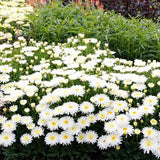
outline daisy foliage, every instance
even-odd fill
[[[97,146],[101,150],[106,150],[110,148],[119,148],[128,138],[137,137],[136,142],[144,153],[151,153],[158,158],[160,157],[160,148],[159,103],[160,95],[159,91],[160,81],[160,62],[152,61],[144,62],[140,60],[128,61],[124,59],[114,58],[114,52],[109,49],[107,43],[105,50],[101,50],[101,42],[94,38],[85,38],[85,35],[81,33],[74,37],[69,38],[66,43],[57,45],[53,42],[52,44],[31,39],[27,42],[24,37],[19,34],[17,39],[13,42],[11,42],[13,36],[17,31],[13,26],[27,26],[25,15],[32,11],[31,7],[26,5],[25,8],[22,0],[17,1],[0,1],[0,10],[4,10],[0,14],[0,105],[0,147],[7,147],[11,146],[18,141],[23,146],[27,146],[36,140],[41,141],[46,145],[51,147],[57,145],[68,146],[74,143],[81,144],[85,144]],[[22,15],[19,17],[16,11]]]

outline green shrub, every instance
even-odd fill
[[[109,46],[112,50],[116,51],[116,56],[133,60],[133,59],[140,58],[145,60],[150,59],[155,59],[160,60],[160,44],[159,40],[160,36],[159,25],[154,23],[152,20],[138,19],[132,18],[128,20],[122,16],[118,15],[113,12],[107,12],[103,13],[103,11],[95,9],[89,10],[82,10],[81,7],[75,7],[73,3],[66,6],[62,6],[61,2],[56,2],[56,4],[51,4],[45,8],[41,8],[31,15],[29,17],[31,25],[30,28],[25,30],[25,34],[30,37],[32,37],[37,40],[52,42],[53,41],[57,43],[63,43],[69,37],[77,35],[77,33],[84,33],[88,37],[94,37],[103,42],[102,45],[109,42]]]

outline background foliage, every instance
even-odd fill
[[[70,4],[64,7],[61,2],[57,2],[38,10],[29,17],[31,25],[29,29],[27,27],[25,31],[25,36],[36,39],[36,40],[47,41],[50,43],[53,41],[57,43],[61,43],[65,42],[68,37],[74,36],[80,33],[84,33],[88,37],[94,37],[103,42],[103,43],[109,43],[110,49],[116,51],[116,56],[133,60],[133,59],[140,58],[145,60],[150,59],[155,59],[160,60],[160,40],[159,42],[160,35],[159,24],[155,24],[152,20],[140,19],[130,18],[132,19],[127,19],[120,15],[118,15],[113,12],[103,12],[102,10],[98,10],[94,8],[90,9],[82,10],[81,6],[75,8],[75,4]]]

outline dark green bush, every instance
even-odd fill
[[[155,59],[160,60],[160,40],[159,42],[160,34],[160,28],[159,24],[155,24],[152,20],[140,19],[130,18],[132,19],[127,19],[120,15],[118,15],[113,12],[105,12],[105,13],[101,10],[94,9],[90,10],[89,9],[83,10],[79,7],[75,7],[73,3],[66,6],[63,6],[61,2],[56,2],[56,4],[51,4],[45,7],[46,8],[41,8],[31,15],[29,17],[31,25],[30,28],[25,30],[25,35],[33,38],[37,40],[60,43],[64,42],[69,37],[77,35],[79,33],[84,33],[88,37],[94,37],[103,42],[102,47],[105,43],[109,43],[109,49],[116,51],[116,56],[133,60],[133,59],[140,58],[145,60],[150,59]]]

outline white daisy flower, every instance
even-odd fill
[[[160,158],[160,143],[157,143],[157,145],[154,149],[153,151],[152,149],[152,153],[158,158]]]
[[[81,128],[76,122],[72,127],[68,129],[68,132],[72,134],[73,135],[77,135],[81,130]]]
[[[5,121],[2,125],[2,130],[5,132],[11,132],[15,130],[16,130],[16,123],[11,120],[7,120],[9,121]]]
[[[37,122],[38,125],[42,127],[42,126],[46,126],[47,120],[43,118],[39,118]]]
[[[76,136],[76,139],[79,144],[80,143],[85,143],[85,139],[87,139],[84,137],[87,135],[81,132]]]
[[[115,121],[118,126],[126,125],[129,124],[130,118],[125,114],[121,114],[117,116],[116,117]]]
[[[107,136],[107,140],[109,144],[110,147],[114,146],[112,147],[114,147],[120,144],[121,144],[122,139],[120,135],[116,133],[112,133]]]
[[[145,105],[149,105],[153,106],[158,104],[158,98],[155,96],[150,95],[146,97],[143,99],[143,104]]]
[[[150,105],[143,105],[139,106],[139,108],[143,114],[153,114],[155,109],[155,107]]]
[[[90,123],[96,123],[97,122],[97,118],[96,115],[92,114],[90,114],[87,116],[87,120],[88,119]]]
[[[106,110],[104,110],[100,111],[99,113],[97,113],[96,117],[97,115],[97,120],[102,121],[108,120],[107,119],[107,114]]]
[[[78,117],[77,123],[78,121],[78,125],[82,128],[85,128],[89,126],[90,125],[90,121],[89,121],[88,117],[82,116],[79,118]]]
[[[133,91],[131,94],[132,97],[136,99],[142,98],[143,96],[143,92],[137,91]]]
[[[143,138],[140,142],[140,150],[141,148],[144,152],[145,153],[149,154],[149,152],[156,149],[157,143],[153,138]]]
[[[1,115],[0,116],[0,124],[3,124],[7,119],[5,116]]]
[[[32,136],[31,135],[26,133],[27,134],[23,134],[20,138],[20,142],[24,145],[30,144],[32,141]]]
[[[35,124],[34,123],[30,123],[27,125],[27,129],[32,130],[35,126]]]
[[[6,74],[1,74],[0,77],[0,82],[4,83],[9,82],[10,78],[10,75]]]
[[[73,135],[68,132],[64,131],[65,132],[61,132],[61,134],[59,136],[59,140],[60,144],[64,145],[68,145],[71,144],[72,141],[74,141],[74,139]]]
[[[157,131],[152,127],[144,127],[142,130],[142,132],[144,136],[145,137],[149,138],[153,138],[157,136]]]
[[[129,125],[124,125],[118,128],[118,132],[122,135],[124,134],[125,136],[126,134],[131,136],[134,132],[133,126]]]
[[[80,107],[80,110],[81,112],[87,114],[85,113],[90,113],[94,111],[94,109],[95,109],[93,104],[89,102],[85,101],[82,103],[81,103],[79,107]]]
[[[93,97],[91,97],[90,101],[91,99],[91,102],[94,97],[94,102],[92,102],[98,105],[98,106],[102,105],[107,106],[109,105],[110,100],[108,96],[104,94],[97,94]]]
[[[37,127],[35,127],[31,130],[31,134],[34,138],[38,138],[44,134],[44,129],[41,127],[35,126]]]
[[[143,115],[143,114],[140,109],[136,108],[130,108],[129,111],[128,116],[132,119],[136,120],[140,120]]]
[[[10,106],[10,111],[12,112],[16,112],[18,108],[18,106],[17,105],[14,105]]]
[[[75,95],[76,96],[83,96],[85,94],[85,90],[84,90],[83,86],[79,85],[74,85],[76,86],[72,86],[70,89],[71,94]]]
[[[70,127],[74,125],[74,119],[72,117],[66,116],[64,117],[62,117],[59,121],[59,127],[60,127],[65,130],[69,128],[72,128]]]
[[[55,132],[50,132],[46,134],[45,138],[45,142],[46,144],[51,146],[55,145],[59,143],[59,134]]]
[[[118,128],[118,127],[115,121],[110,121],[106,123],[105,122],[104,129],[107,133],[109,133],[116,132]]]
[[[14,134],[10,132],[11,133],[2,132],[0,135],[0,145],[4,146],[5,147],[11,146],[16,140],[15,138],[15,134]]]
[[[33,122],[33,120],[31,116],[21,116],[21,121],[19,122],[23,125],[28,125],[28,124]]]
[[[126,107],[127,108],[128,107],[128,103],[125,101],[117,100],[113,102],[111,106],[112,106],[114,110],[117,109],[119,111],[124,111]]]
[[[69,114],[73,115],[78,112],[79,107],[78,109],[79,105],[77,103],[73,102],[66,102],[68,103],[64,103],[63,106],[64,112],[69,115]]]
[[[53,118],[48,121],[47,122],[47,128],[51,130],[52,131],[58,129],[58,123],[59,119],[57,118]]]
[[[27,100],[20,100],[20,104],[23,105],[25,105],[27,102]]]
[[[108,136],[106,135],[101,135],[103,136],[99,137],[97,144],[97,145],[99,148],[99,149],[103,150],[108,148],[109,147]]]
[[[96,143],[98,135],[95,131],[87,131],[85,134],[85,142],[93,144]]]
[[[12,114],[11,120],[14,122],[19,123],[21,120],[21,115],[19,114],[14,114],[13,116]]]
[[[39,117],[43,119],[48,120],[52,118],[54,113],[53,109],[47,108],[43,110],[42,110],[40,114],[39,113]]]

